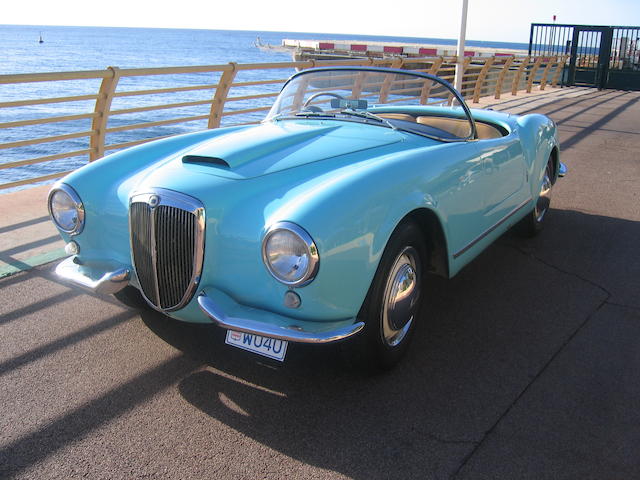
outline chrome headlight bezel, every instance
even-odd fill
[[[277,222],[268,228],[262,240],[262,256],[263,262],[270,274],[278,281],[290,287],[301,287],[307,285],[316,277],[319,267],[319,256],[317,248],[312,238],[303,228],[296,224],[291,222]],[[303,248],[307,257],[307,264],[305,272],[299,277],[294,280],[289,280],[277,271],[269,258],[268,249],[268,243],[275,233],[285,231],[293,235]]]
[[[49,193],[47,204],[49,213],[56,226],[63,232],[72,236],[77,235],[82,232],[85,222],[85,213],[84,206],[79,196],[72,187],[63,183],[58,183],[53,187]],[[66,226],[61,224],[57,215],[58,211],[54,211],[53,204],[55,194],[66,195],[72,206],[75,211],[77,220],[72,227]]]

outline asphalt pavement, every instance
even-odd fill
[[[562,154],[570,173],[556,185],[544,232],[528,241],[507,233],[452,280],[433,278],[424,290],[428,298],[408,357],[393,371],[372,377],[348,367],[337,345],[319,347],[291,345],[283,366],[224,344],[224,331],[175,322],[155,312],[126,309],[110,297],[91,295],[59,283],[50,263],[0,279],[0,478],[45,479],[57,478],[126,479],[140,478],[203,479],[526,479],[628,479],[640,477],[640,110],[640,92],[559,89],[551,96],[507,97],[492,107],[516,113],[545,112],[559,124]]]

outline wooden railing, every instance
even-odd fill
[[[97,160],[107,153],[178,133],[235,124],[258,122],[269,109],[282,84],[295,69],[336,65],[369,65],[411,69],[435,74],[453,83],[456,63],[455,56],[416,59],[392,58],[245,64],[137,69],[110,67],[106,70],[6,75],[0,75],[0,174],[9,169],[14,179],[0,184],[0,190],[62,177],[82,162]],[[461,91],[464,97],[476,104],[483,95],[498,98],[505,93],[530,92],[535,84],[544,89],[547,84],[557,85],[567,57],[536,58],[507,56],[491,57],[466,57],[463,62],[464,74]],[[64,92],[67,96],[51,96],[46,92]],[[32,165],[40,167],[35,175]]]

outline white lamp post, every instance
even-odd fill
[[[463,71],[462,70],[464,59],[464,54],[466,31],[468,0],[463,0],[460,33],[457,48],[457,61],[455,77],[455,88],[460,92],[462,88]]]

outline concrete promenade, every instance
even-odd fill
[[[46,215],[46,186],[0,196],[0,478],[42,479],[73,478],[280,479],[285,478],[352,479],[631,479],[640,476],[640,92],[565,88],[482,100],[481,106],[514,113],[545,112],[559,125],[562,154],[570,173],[556,185],[545,230],[536,239],[524,240],[507,233],[452,280],[433,279],[424,292],[428,297],[410,353],[400,366],[387,374],[370,377],[346,369],[337,347],[292,346],[282,367],[224,345],[224,331],[178,323],[154,312],[129,310],[108,297],[90,295],[60,283],[51,272],[63,246]]]
[[[50,221],[46,203],[50,185],[43,185],[12,193],[0,194],[0,209],[2,213],[0,217],[0,278],[61,258],[64,254],[64,244],[52,222]]]

